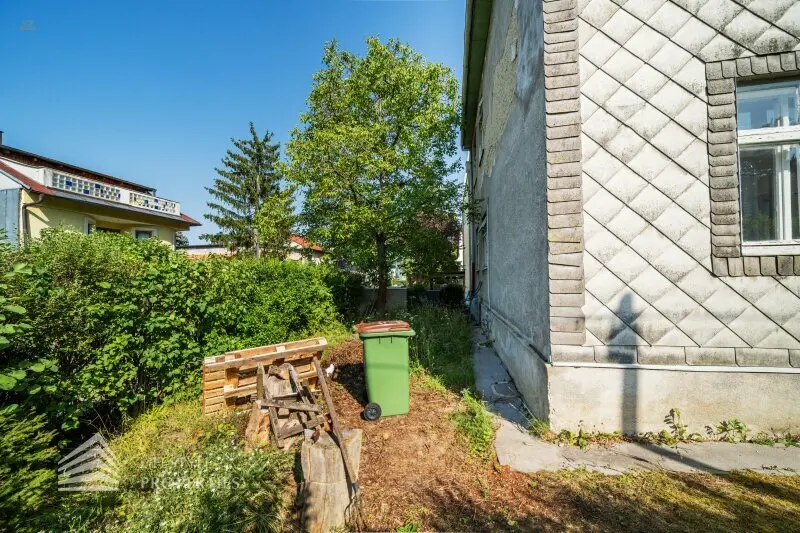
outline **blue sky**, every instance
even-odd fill
[[[246,137],[250,119],[260,131],[268,128],[283,145],[304,108],[313,73],[320,69],[324,43],[334,37],[348,50],[362,52],[365,36],[396,37],[408,43],[428,59],[449,65],[460,79],[463,48],[464,0],[306,0],[152,1],[126,2],[3,0],[0,6],[0,48],[3,52],[4,75],[0,87],[0,124],[5,144],[158,188],[158,195],[182,202],[182,210],[205,224],[188,235],[194,244],[201,233],[213,229],[202,217],[208,197],[203,187],[212,183],[216,167],[233,137]]]

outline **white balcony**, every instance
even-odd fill
[[[48,171],[45,185],[57,189],[77,194],[121,204],[168,214],[178,216],[180,215],[180,203],[124,188],[56,171]]]

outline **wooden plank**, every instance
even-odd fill
[[[238,368],[240,371],[246,369],[255,369],[260,364],[273,364],[283,362],[295,361],[309,356],[310,355],[321,354],[324,347],[304,347],[285,352],[279,356],[273,354],[269,355],[255,356],[248,359],[242,359],[210,364],[205,367],[211,370]]]
[[[207,400],[216,397],[220,397],[224,396],[224,388],[222,387],[217,388],[219,389],[215,389],[210,391],[204,392],[203,397]]]
[[[257,392],[255,381],[254,384],[243,387],[229,388],[231,389],[226,388],[224,395],[225,398],[238,397],[249,395]]]
[[[220,412],[224,411],[225,406],[222,404],[218,404],[213,406],[208,407],[205,409],[204,414],[211,414]]]
[[[204,372],[203,377],[204,381],[211,381],[219,379],[225,379],[225,371],[210,371],[208,372]]]
[[[208,406],[220,404],[224,404],[225,402],[225,397],[222,395],[219,396],[205,399],[205,405]]]
[[[313,338],[276,344],[238,350],[228,352],[224,355],[232,355],[243,358],[247,358],[258,355],[266,355],[275,354],[278,352],[289,352],[299,348],[321,346],[328,346],[324,337]]]
[[[300,411],[321,412],[321,406],[313,405],[294,401],[276,400],[268,400],[261,400],[262,407],[270,407],[283,408],[296,411]]]
[[[210,391],[218,388],[222,388],[225,384],[225,379],[219,379],[212,381],[207,381],[203,383],[203,391]]]

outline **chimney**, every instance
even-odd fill
[[[3,132],[4,131],[0,130],[0,145],[4,144],[3,143]]]

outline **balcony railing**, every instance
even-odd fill
[[[180,203],[104,183],[59,172],[51,171],[49,175],[49,186],[74,193],[136,207],[174,215],[180,215]]]

